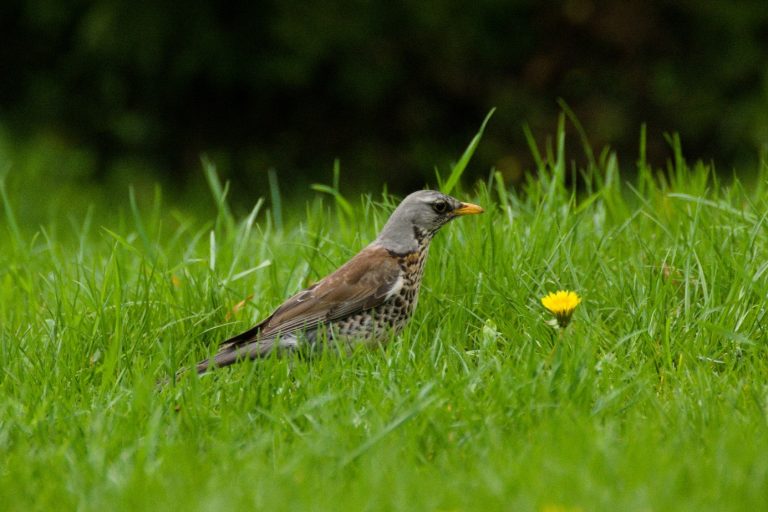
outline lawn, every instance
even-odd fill
[[[765,322],[768,291],[768,170],[764,164],[750,179],[717,178],[707,165],[686,163],[678,150],[665,170],[652,169],[643,161],[621,166],[607,151],[576,170],[565,153],[561,129],[551,146],[537,149],[538,177],[515,191],[504,188],[497,176],[452,194],[486,207],[486,214],[452,221],[433,240],[417,313],[402,335],[384,348],[342,356],[325,353],[309,359],[269,359],[228,368],[200,378],[189,372],[173,385],[157,382],[214,351],[217,342],[255,323],[289,295],[333,270],[373,238],[399,200],[377,190],[361,197],[342,197],[334,186],[322,188],[307,202],[268,194],[251,209],[237,214],[213,168],[206,165],[212,193],[209,205],[163,203],[161,196],[131,191],[119,205],[95,201],[94,208],[37,208],[22,178],[10,171],[3,180],[0,243],[0,499],[2,510],[494,510],[569,511],[762,510],[768,502],[768,357]],[[566,330],[555,330],[540,298],[559,289],[575,290],[583,299]],[[580,175],[578,191],[565,186]]]

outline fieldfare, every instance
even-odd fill
[[[267,318],[249,330],[223,342],[215,356],[196,364],[197,373],[202,374],[214,367],[223,367],[242,360],[264,357],[274,351],[288,352],[304,347],[317,347],[327,340],[348,349],[357,344],[372,344],[384,342],[402,329],[414,311],[430,242],[435,233],[445,224],[458,216],[484,212],[480,206],[463,202],[437,191],[426,190],[413,193],[406,197],[395,210],[376,239],[333,273],[287,300]]]

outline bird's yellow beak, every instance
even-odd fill
[[[459,215],[479,214],[484,212],[483,208],[475,204],[469,203],[461,203],[461,206],[453,211],[454,214]]]

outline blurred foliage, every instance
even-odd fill
[[[201,180],[199,156],[205,151],[241,191],[268,191],[267,172],[275,168],[280,179],[301,187],[329,175],[335,157],[341,158],[345,181],[387,181],[393,190],[405,190],[434,180],[434,164],[443,168],[459,154],[492,106],[499,108],[478,151],[474,172],[485,173],[493,164],[514,182],[530,164],[521,126],[528,123],[537,138],[552,132],[560,97],[575,111],[595,148],[608,144],[634,161],[640,125],[647,122],[649,158],[666,158],[664,132],[680,131],[687,155],[716,161],[722,170],[755,158],[768,142],[768,11],[765,0],[671,0],[625,1],[568,0],[561,2],[479,0],[469,3],[450,0],[419,2],[386,1],[274,0],[255,2],[170,2],[111,0],[6,0],[0,8],[0,157],[26,170],[73,180],[164,179],[183,188],[190,179]]]

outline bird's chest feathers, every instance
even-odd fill
[[[401,276],[404,280],[404,285],[414,286],[418,287],[422,277],[428,251],[428,247],[425,247],[420,250],[415,251],[399,258],[399,263],[401,270]]]
[[[400,268],[400,274],[388,297],[400,302],[402,301],[407,306],[404,308],[409,314],[416,306],[420,286],[428,251],[428,246],[422,249],[405,255],[399,256],[398,261]]]

